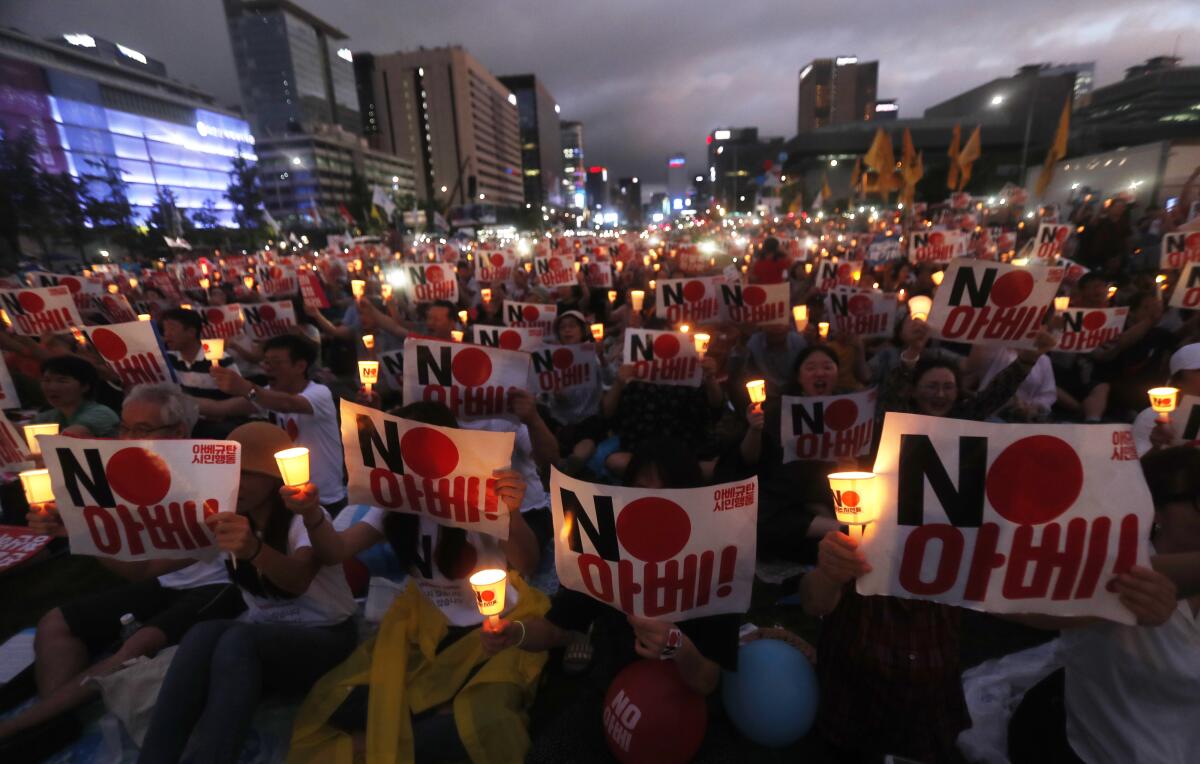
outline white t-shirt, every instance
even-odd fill
[[[1200,745],[1200,620],[1187,601],[1180,601],[1170,620],[1157,628],[1108,623],[1063,631],[1059,652],[1066,669],[1065,694],[1068,738],[1075,753],[1091,764],[1150,762],[1157,764],[1183,764],[1196,761]]]
[[[476,605],[473,591],[466,577],[451,578],[438,568],[434,552],[441,526],[424,516],[419,516],[417,555],[409,573],[423,595],[443,613],[451,625],[463,627],[479,626],[484,620]],[[467,531],[467,544],[473,549],[476,559],[475,564],[466,573],[467,577],[476,570],[490,568],[507,569],[506,557],[499,540],[489,535]],[[395,597],[399,595],[403,587],[384,578],[371,578],[368,611],[382,615]],[[382,533],[386,511],[376,507],[370,507],[358,522],[365,523]],[[518,598],[516,591],[511,582],[506,585],[505,612],[509,611],[517,604]],[[351,511],[349,506],[338,518],[345,516]],[[335,528],[343,529],[335,521]]]
[[[1015,397],[1026,405],[1032,405],[1044,412],[1048,412],[1056,401],[1057,397],[1055,374],[1049,357],[1043,353],[1038,359],[1029,373],[1018,388]],[[980,382],[979,389],[984,389],[999,373],[1003,371],[1017,359],[1017,352],[1009,348],[996,348],[986,372]]]
[[[285,413],[263,409],[274,423],[286,430],[296,444],[310,449],[310,480],[317,486],[321,503],[325,505],[333,504],[346,498],[346,489],[343,477],[344,459],[336,406],[329,388],[312,380],[300,394],[311,403],[313,414]]]
[[[521,474],[526,484],[526,488],[520,511],[525,512],[535,509],[546,508],[549,504],[549,497],[543,486],[533,454],[533,447],[528,427],[522,423],[515,423],[502,419],[482,419],[466,422],[460,422],[461,429],[482,430],[497,432],[515,432],[514,447],[510,467]]]
[[[1149,437],[1155,426],[1157,415],[1152,408],[1147,407],[1138,414],[1132,425],[1132,433],[1136,450],[1139,457],[1143,456],[1154,447]]]
[[[353,615],[356,605],[341,565],[330,565],[321,567],[312,580],[306,592],[298,597],[277,599],[258,596],[242,590],[247,609],[241,620],[259,623],[291,623],[312,626],[331,626],[341,623]],[[289,555],[302,548],[312,546],[302,518],[298,515],[293,518],[289,527],[287,549]],[[333,521],[326,512],[326,521]]]
[[[230,580],[224,564],[225,556],[218,556],[208,561],[197,561],[187,567],[159,576],[157,580],[162,588],[177,589],[187,589],[216,584],[228,584]]]

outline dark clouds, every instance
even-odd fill
[[[1033,61],[1096,61],[1099,84],[1119,79],[1124,67],[1156,53],[1169,52],[1180,36],[1179,51],[1190,63],[1200,62],[1200,21],[1193,0],[1007,0],[999,4],[954,0],[739,0],[423,0],[298,0],[301,5],[348,33],[351,49],[379,52],[460,43],[497,74],[533,72],[541,76],[562,107],[562,118],[583,120],[588,162],[607,164],[616,175],[638,174],[652,182],[664,179],[666,155],[680,150],[699,160],[707,131],[719,126],[759,125],[762,134],[790,136],[794,132],[798,71],[811,58],[851,54],[880,61],[879,97],[898,97],[902,116],[917,116],[932,103]],[[0,23],[40,36],[83,31],[127,44],[165,62],[173,77],[197,84],[230,104],[238,98],[221,0],[0,0]]]

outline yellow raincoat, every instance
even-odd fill
[[[413,759],[413,735],[410,716],[451,702],[459,735],[474,764],[507,764],[524,759],[530,745],[525,710],[531,702],[547,654],[510,648],[488,659],[476,634],[467,634],[438,654],[435,650],[449,629],[445,616],[423,596],[412,580],[386,613],[376,638],[360,646],[346,661],[324,676],[307,696],[295,720],[288,760],[289,764],[350,764],[354,760],[352,737],[325,723],[356,686],[370,684],[365,760],[370,764],[412,763]],[[518,606],[505,618],[519,620],[542,616],[550,605],[546,595],[528,586],[518,574],[509,572],[509,580],[518,592]]]

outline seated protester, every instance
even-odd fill
[[[1057,399],[1057,389],[1054,370],[1049,355],[1042,355],[1011,398],[997,414],[1008,422],[1033,422],[1046,421]],[[967,362],[969,368],[973,366],[980,373],[979,388],[986,388],[996,376],[1016,360],[1017,354],[1013,349],[979,344],[973,346]]]
[[[322,560],[334,565],[376,545],[386,542],[409,577],[409,584],[390,604],[376,639],[365,644],[315,686],[302,707],[295,723],[289,762],[325,762],[330,760],[349,735],[368,761],[413,761],[457,761],[495,762],[521,761],[529,745],[523,706],[533,691],[545,657],[511,650],[495,656],[484,652],[475,634],[483,621],[467,578],[477,569],[500,568],[527,575],[535,568],[540,550],[520,511],[525,485],[518,471],[498,471],[496,492],[510,513],[507,540],[437,524],[424,515],[401,514],[370,506],[361,518],[339,533],[319,516],[320,509],[303,490],[285,489],[289,507],[310,525],[314,548]],[[530,618],[546,612],[546,597],[510,572],[505,602],[511,617]],[[453,414],[441,403],[419,402],[400,409],[398,416],[438,426],[457,427]]]
[[[908,308],[901,308],[902,316],[897,318],[893,337],[888,341],[876,347],[868,360],[868,366],[871,372],[871,384],[879,385],[889,378],[895,368],[900,365],[900,355],[914,340],[917,333],[927,333],[928,329],[926,322],[909,320]],[[962,358],[951,351],[934,347],[926,347],[923,352],[923,357],[941,359],[956,365]]]
[[[236,428],[228,438],[243,445],[237,512],[218,512],[204,519],[216,536],[218,547],[238,558],[237,568],[227,567],[245,602],[247,610],[238,620],[210,620],[192,627],[183,638],[164,679],[141,750],[139,762],[178,762],[192,738],[192,761],[237,761],[262,692],[305,693],[319,677],[343,660],[355,648],[356,632],[352,618],[355,604],[341,565],[322,565],[313,550],[304,518],[289,511],[282,496],[282,479],[273,453],[295,445],[284,430],[264,422],[252,422]],[[317,524],[328,525],[330,517],[317,507]]]
[[[1122,339],[1118,338],[1089,353],[1051,352],[1050,356],[1057,387],[1057,401],[1061,408],[1075,415],[1084,422],[1100,422],[1106,410],[1111,388],[1108,375],[1112,371],[1102,367],[1100,361],[1120,352]],[[1088,308],[1101,309],[1109,307],[1108,283],[1100,273],[1090,272],[1081,276],[1070,293],[1069,304],[1071,308]]]
[[[313,321],[320,332],[354,345],[359,359],[371,358],[360,338],[365,334],[372,334],[375,338],[375,354],[401,349],[405,338],[409,332],[408,328],[393,319],[377,307],[371,299],[365,298],[354,302],[346,309],[340,324],[335,324],[325,317],[316,306],[308,304],[303,305],[303,313]]]
[[[558,316],[571,311],[581,313],[586,310],[591,299],[590,292],[581,270],[576,275],[577,284],[573,285],[558,286],[555,291],[555,299]]]
[[[1200,343],[1194,343],[1183,346],[1174,352],[1169,361],[1170,376],[1168,384],[1179,389],[1180,403],[1183,396],[1200,396]],[[1181,445],[1177,440],[1170,424],[1158,422],[1158,414],[1149,407],[1145,407],[1134,420],[1132,430],[1135,446],[1140,457],[1152,451],[1175,445]]]
[[[848,392],[860,390],[871,380],[871,370],[867,362],[865,345],[860,335],[849,331],[836,331],[831,333],[826,344],[838,357],[838,388]],[[810,323],[806,333],[816,333],[815,337],[807,336],[810,345],[819,343],[819,328]]]
[[[1111,349],[1095,351],[1092,356],[1098,360],[1097,371],[1110,381],[1109,414],[1118,417],[1132,416],[1146,404],[1146,390],[1158,384],[1167,374],[1168,359],[1179,343],[1176,335],[1159,325],[1163,312],[1163,305],[1157,290],[1136,294],[1131,301],[1125,330]]]
[[[113,410],[92,400],[100,382],[97,370],[89,361],[74,355],[49,356],[42,364],[41,385],[43,395],[50,408],[37,414],[33,419],[33,423],[57,423],[62,434],[84,437],[111,438],[116,436],[119,418]]]
[[[577,762],[610,761],[603,728],[602,712],[605,695],[617,673],[640,658],[675,660],[684,683],[694,691],[710,699],[710,703],[719,705],[718,689],[722,670],[736,670],[740,615],[724,615],[692,619],[674,624],[625,614],[582,593],[560,587],[546,616],[520,619],[510,614],[501,619],[497,630],[485,627],[483,639],[486,651],[502,654],[514,646],[530,653],[565,647],[587,638],[582,635],[590,630],[594,648],[589,673],[571,703],[549,722],[534,741],[526,762]],[[686,442],[662,437],[640,445],[627,467],[625,484],[648,489],[694,488],[703,484],[700,465]],[[676,629],[681,633],[680,646],[668,652],[668,640]]]
[[[800,352],[810,343],[805,337],[793,331],[790,325],[767,325],[752,334],[746,344],[746,349],[749,354],[748,373],[762,377],[769,385],[777,388],[787,384]]]
[[[596,445],[607,436],[607,427],[601,412],[601,404],[603,396],[602,377],[604,359],[601,353],[601,346],[597,343],[596,348],[598,362],[597,373],[589,384],[571,387],[551,395],[549,408],[552,419],[551,428],[556,432],[561,456],[566,457],[577,467],[586,462],[595,451]],[[590,329],[583,314],[573,310],[558,314],[554,324],[556,337],[559,343],[566,345],[574,345],[593,341]]]
[[[218,418],[264,416],[285,430],[295,444],[309,448],[313,482],[318,488],[322,505],[335,516],[346,503],[343,456],[337,406],[328,387],[308,379],[315,357],[315,350],[310,342],[294,335],[280,335],[263,343],[263,366],[270,381],[268,387],[262,387],[225,368],[214,368],[211,372],[220,390],[231,397],[220,401],[197,399],[202,415]]]
[[[39,620],[34,644],[39,700],[22,713],[0,721],[0,758],[11,761],[27,760],[16,751],[33,749],[18,746],[37,744],[42,732],[40,725],[98,696],[98,685],[81,681],[87,676],[107,676],[129,660],[142,656],[152,656],[167,645],[176,644],[193,624],[209,618],[234,618],[245,606],[230,584],[222,561],[163,560],[146,562],[125,562],[103,557],[95,558],[105,567],[134,582],[54,608]],[[135,386],[125,399],[118,431],[122,439],[153,440],[187,438],[198,417],[194,401],[169,382]],[[28,526],[36,532],[65,538],[67,532],[52,502],[30,509]],[[121,617],[131,613],[143,626],[121,643]],[[9,737],[24,729],[23,740]],[[115,646],[115,653],[101,657]]]
[[[168,360],[184,392],[194,397],[221,400],[230,397],[219,389],[214,378],[209,373],[213,364],[206,358],[201,338],[204,322],[199,313],[189,309],[173,308],[163,312],[159,319],[159,327],[168,351]],[[224,354],[217,364],[223,367],[232,367],[235,361]]]
[[[1009,758],[1014,762],[1050,761],[1098,764],[1140,761],[1175,764],[1195,761],[1200,744],[1200,614],[1200,595],[1178,599],[1174,584],[1160,573],[1136,566],[1114,580],[1121,601],[1137,618],[1139,625],[1128,625],[1099,619],[1026,616],[1015,618],[1030,625],[1062,630],[1058,653],[1064,667],[1027,692],[1009,727]],[[1154,567],[1159,567],[1159,555],[1200,554],[1200,449],[1176,447],[1150,453],[1141,462],[1156,507],[1152,541],[1155,550]]]

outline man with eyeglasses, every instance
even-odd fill
[[[98,695],[97,685],[84,679],[110,674],[134,657],[152,656],[168,645],[176,644],[191,625],[204,620],[235,617],[245,607],[239,590],[231,584],[222,557],[209,561],[169,560],[127,562],[98,557],[98,562],[132,582],[55,608],[40,619],[35,636],[35,677],[38,700],[20,714],[0,721],[0,761],[40,760],[78,735],[79,720],[64,714]],[[199,414],[194,401],[170,383],[137,385],[124,400],[118,433],[122,440],[169,440],[189,437]],[[67,534],[53,502],[32,508],[27,518],[31,530],[64,538]],[[121,617],[130,613],[142,627],[121,642]],[[111,655],[92,661],[115,648]]]

